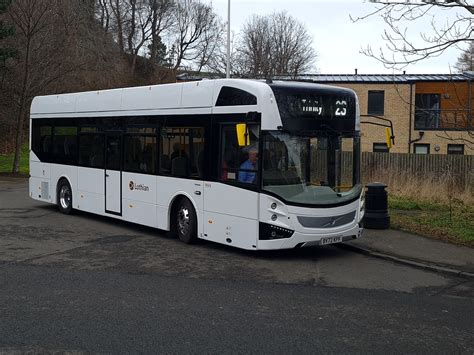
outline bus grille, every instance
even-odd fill
[[[323,217],[319,217],[297,216],[298,220],[301,225],[306,228],[332,228],[341,226],[353,222],[355,218],[356,212],[357,211],[353,211],[346,214],[337,216]]]
[[[41,198],[47,200],[49,199],[49,183],[47,182],[41,182]]]

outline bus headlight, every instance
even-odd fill
[[[259,240],[267,240],[282,239],[289,238],[294,234],[294,230],[289,229],[273,225],[266,223],[260,222],[259,225]]]

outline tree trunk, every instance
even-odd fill
[[[18,115],[16,131],[15,149],[14,160],[13,164],[12,173],[19,173],[21,154],[21,150],[23,141],[24,123],[24,116],[23,112],[24,110],[22,106],[25,104],[21,104]]]
[[[26,93],[28,81],[29,73],[29,61],[31,45],[31,38],[29,35],[27,38],[24,71],[21,93],[20,99],[20,103],[18,111],[16,139],[15,144],[15,152],[12,170],[12,173],[18,173],[20,164],[21,154],[21,149],[23,141],[24,117],[25,108],[26,100]]]

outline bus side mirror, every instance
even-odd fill
[[[240,147],[250,146],[250,142],[247,124],[243,123],[238,123],[240,124],[236,124],[236,130],[239,148]]]
[[[391,149],[392,147],[392,138],[390,128],[386,127],[385,129],[386,143],[388,149]]]

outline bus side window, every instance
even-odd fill
[[[74,165],[77,163],[77,126],[54,126],[53,145],[53,151],[54,161],[60,163],[64,163]]]
[[[104,168],[104,134],[93,134],[83,133],[79,135],[79,165],[81,166],[95,168]]]
[[[179,177],[203,177],[204,157],[204,128],[200,127],[167,127],[162,129],[161,136],[161,150],[160,167],[161,173]]]

